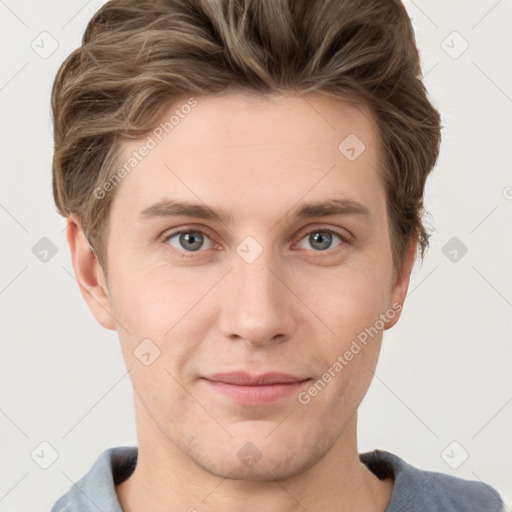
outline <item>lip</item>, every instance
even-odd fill
[[[304,378],[277,372],[270,372],[265,374],[253,376],[244,372],[233,372],[213,375],[202,379],[209,388],[225,396],[239,404],[248,405],[263,405],[276,402],[298,392],[298,390],[311,380],[310,378]]]
[[[241,371],[236,372],[220,373],[204,377],[206,379],[213,382],[219,382],[241,386],[255,386],[279,384],[288,384],[300,382],[308,379],[308,377],[301,377],[289,374],[278,372],[268,372],[264,374],[256,375],[252,375],[247,372]]]

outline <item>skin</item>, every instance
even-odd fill
[[[378,134],[371,114],[338,99],[315,94],[260,97],[232,93],[216,97],[196,97],[199,105],[117,185],[112,206],[108,244],[108,281],[86,242],[79,221],[71,215],[67,233],[74,269],[84,298],[97,321],[107,329],[117,329],[134,392],[139,459],[133,476],[115,488],[122,508],[127,512],[156,511],[244,511],[384,511],[392,495],[393,480],[381,481],[360,462],[357,447],[357,410],[369,386],[378,360],[383,332],[399,321],[399,311],[308,404],[300,404],[297,393],[265,406],[241,405],[211,389],[201,377],[212,373],[244,370],[256,375],[273,370],[318,379],[350,346],[353,340],[396,303],[404,304],[417,242],[412,238],[401,275],[393,272],[385,193],[377,171],[379,159]],[[203,203],[215,211],[222,207],[232,215],[231,223],[187,217],[138,219],[139,212],[163,198]],[[342,197],[356,200],[369,208],[369,218],[356,214],[313,217],[297,221],[292,214],[302,203]],[[349,161],[337,147],[350,134],[356,134],[367,148],[355,161]],[[134,355],[134,349],[147,337],[160,349],[160,356],[147,367]],[[250,264],[235,251],[247,236],[252,236],[264,251]],[[262,456],[257,463],[249,467],[236,454],[250,441]],[[179,228],[201,231],[196,252],[179,235],[166,239]],[[346,240],[333,235],[325,250],[308,234],[324,229],[337,230]],[[142,144],[131,140],[122,146],[126,158]]]

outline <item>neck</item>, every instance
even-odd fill
[[[242,505],[245,512],[260,512],[264,510],[278,510],[283,512],[314,511],[335,511],[363,510],[370,512],[383,512],[390,500],[393,488],[392,480],[379,480],[359,459],[357,448],[357,415],[354,415],[332,448],[312,466],[286,479],[273,479],[270,472],[267,480],[235,480],[214,473],[204,467],[199,466],[187,453],[162,434],[152,422],[137,423],[138,447],[138,457],[135,472],[115,489],[123,512],[141,512],[148,509],[157,512],[191,511],[210,512],[221,510],[227,512],[239,511]]]

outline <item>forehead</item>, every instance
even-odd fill
[[[373,202],[372,193],[381,192],[377,169],[377,132],[373,118],[370,113],[342,100],[317,94],[260,96],[234,93],[217,96],[197,96],[191,104],[189,97],[176,102],[165,112],[156,128],[144,139],[122,143],[120,165],[134,164],[115,192],[114,201],[139,212],[162,199],[173,196],[214,206],[248,206],[264,200],[278,208],[299,201],[301,196],[308,200],[338,194],[364,202]],[[140,157],[141,149],[144,145],[151,148]],[[247,199],[243,204],[238,202],[241,194]]]
[[[323,146],[338,154],[338,143],[350,135],[358,135],[368,147],[373,144],[374,121],[370,111],[333,97],[317,94],[276,94],[263,96],[254,94],[232,93],[213,96],[204,96],[195,98],[196,106],[186,109],[188,100],[184,98],[174,103],[162,117],[156,130],[164,130],[164,144],[183,144],[186,149],[193,148],[197,151],[194,156],[223,152],[230,150],[266,147],[292,148],[297,151],[296,143],[308,141],[301,151],[317,157],[317,152],[308,150]]]

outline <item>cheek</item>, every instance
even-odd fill
[[[182,269],[171,272],[168,268],[166,272],[153,269],[149,270],[135,266],[131,269],[119,267],[113,279],[116,284],[112,294],[113,313],[117,319],[130,333],[137,333],[137,336],[153,336],[160,339],[165,337],[180,321],[208,289],[208,283],[197,279]]]
[[[118,324],[118,331],[124,358],[134,380],[159,382],[166,381],[173,385],[175,382],[167,372],[179,372],[187,361],[193,358],[194,353],[198,348],[206,324],[197,321],[198,318],[206,319],[209,311],[208,302],[199,300],[212,286],[208,280],[195,279],[192,286],[192,277],[182,270],[162,272],[149,272],[141,269],[121,275],[123,269],[119,268],[115,277],[116,285],[111,294],[113,314]],[[151,361],[149,366],[144,365]]]
[[[319,275],[303,280],[301,284],[301,295],[308,298],[307,304],[318,316],[321,321],[329,327],[328,336],[342,344],[348,343],[360,333],[374,325],[387,306],[389,299],[389,289],[387,275],[374,268],[366,267],[360,269],[348,268]]]
[[[329,390],[318,400],[318,405],[325,401],[324,406],[331,404],[341,410],[352,410],[362,399],[371,382],[378,358],[381,345],[383,325],[380,315],[384,313],[388,303],[388,294],[386,274],[377,269],[364,268],[360,272],[353,268],[335,272],[327,279],[321,281],[323,293],[318,292],[312,296],[311,310],[317,312],[323,324],[328,325],[327,336],[316,344],[315,350],[322,361],[327,374],[319,377],[327,379],[334,375],[327,386]]]

